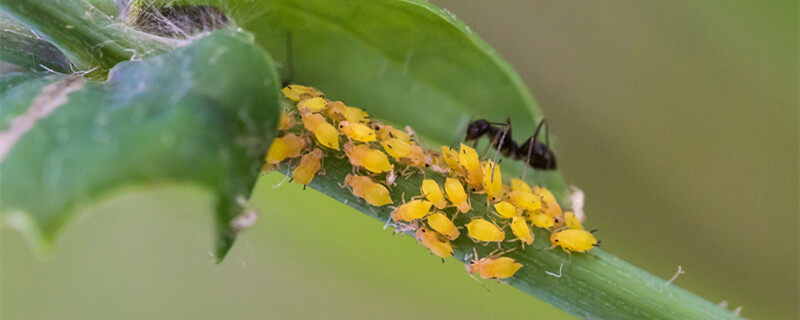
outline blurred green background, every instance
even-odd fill
[[[752,2],[698,1],[645,2],[641,1],[433,1],[463,19],[518,70],[544,111],[555,136],[560,165],[568,181],[586,191],[588,227],[599,228],[605,250],[668,280],[680,265],[685,271],[674,283],[712,301],[728,301],[731,307],[743,306],[743,316],[759,319],[798,319],[799,241],[798,235],[800,166],[798,103],[798,3],[785,1]],[[315,192],[288,183],[274,189],[283,176],[271,175],[260,180],[252,202],[262,212],[258,224],[244,232],[228,258],[220,266],[212,263],[212,225],[209,193],[191,187],[167,186],[126,192],[88,209],[62,232],[51,256],[45,261],[36,259],[16,231],[2,229],[0,249],[0,319],[106,319],[407,318],[570,318],[561,312],[511,288],[484,281],[485,288],[467,276],[462,265],[452,260],[443,264],[407,237],[396,238],[379,223]]]

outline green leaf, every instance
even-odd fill
[[[39,38],[26,27],[0,12],[0,60],[33,70],[42,71],[51,70],[63,73],[70,73],[70,64],[66,57],[53,45]]]
[[[112,70],[106,82],[97,82],[74,76],[34,74],[7,74],[0,77],[0,146],[0,170],[3,182],[0,186],[0,217],[8,224],[21,230],[34,247],[47,250],[55,233],[73,213],[123,187],[134,185],[143,186],[161,183],[191,183],[204,186],[216,194],[217,259],[222,259],[232,244],[236,233],[230,221],[244,210],[236,198],[247,199],[258,175],[264,155],[275,134],[280,105],[279,82],[271,59],[244,34],[216,32],[189,45],[158,56],[135,62],[123,62]]]

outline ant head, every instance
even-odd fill
[[[479,119],[472,122],[468,125],[466,138],[465,139],[466,141],[475,140],[479,138],[488,132],[491,128],[491,124],[488,120],[484,119]]]

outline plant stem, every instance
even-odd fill
[[[506,253],[524,265],[514,276],[505,282],[530,295],[540,299],[580,318],[603,319],[738,319],[736,315],[704,299],[665,281],[599,249],[594,249],[587,253],[568,254],[559,249],[550,249],[549,231],[534,228],[535,238],[533,245]],[[345,176],[354,170],[347,160],[337,158],[335,153],[328,153],[323,161],[324,175],[316,176],[309,186],[382,222],[389,221],[391,210],[389,206],[375,207],[356,197],[347,189],[342,187]],[[411,197],[420,194],[419,188],[424,175],[415,173],[407,176],[399,176],[396,181],[397,185],[390,188],[395,207]],[[494,245],[484,246],[474,243],[463,234],[452,243],[456,259],[466,263],[465,257],[476,249],[480,258],[498,248]],[[456,225],[463,225],[470,220],[468,216],[490,216],[485,195],[471,194],[473,210],[455,219]],[[442,183],[446,177],[427,170],[425,176]],[[291,169],[285,163],[277,170],[291,176]]]
[[[91,70],[100,75],[121,61],[144,57],[149,55],[163,53],[169,46],[147,35],[114,20],[102,12],[82,1],[52,0],[47,1],[29,0],[0,0],[0,10],[18,20],[37,34],[60,49],[79,70],[87,71]]]

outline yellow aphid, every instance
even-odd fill
[[[520,179],[512,179],[511,182],[511,187],[512,191],[517,191],[521,192],[530,193],[532,194],[533,192],[529,184],[528,184],[524,181]]]
[[[513,204],[518,207],[525,210],[531,211],[535,211],[540,210],[542,206],[542,202],[540,198],[531,193],[524,192],[520,191],[511,191],[506,194],[506,198]]]
[[[560,206],[557,202],[554,196],[548,189],[539,187],[534,187],[534,193],[540,197],[542,201],[542,209],[544,213],[550,216],[555,217],[559,217],[563,214],[562,210]]]
[[[480,161],[477,152],[472,148],[463,144],[460,145],[460,150],[458,155],[458,159],[460,166],[467,170],[476,169],[480,169]]]
[[[351,142],[348,141],[343,148],[350,162],[353,166],[362,167],[370,172],[377,173],[388,172],[392,170],[392,167],[386,155],[379,150],[374,150],[363,144],[355,145]]]
[[[541,228],[551,228],[554,224],[554,218],[548,215],[541,213],[537,214],[529,215],[529,218],[534,226]]]
[[[454,205],[458,208],[459,212],[464,213],[468,212],[471,208],[466,194],[463,186],[459,180],[452,178],[447,178],[445,182],[445,193],[448,200]]]
[[[295,101],[299,101],[310,98],[323,96],[323,94],[319,91],[314,88],[298,85],[289,85],[281,90],[284,95],[288,98]]]
[[[476,273],[483,279],[503,279],[512,277],[523,265],[517,262],[513,258],[507,257],[501,257],[497,258],[485,257],[478,260],[474,260],[467,265],[466,266],[467,272],[471,274]]]
[[[420,168],[425,167],[429,167],[431,162],[430,158],[426,155],[424,151],[420,146],[416,145],[411,145],[410,152],[408,156],[402,161],[412,166]]]
[[[495,164],[491,161],[487,161],[482,165],[483,173],[483,179],[482,184],[485,192],[491,201],[499,201],[502,197],[502,183],[500,169],[499,165]]]
[[[286,159],[295,158],[301,155],[302,151],[306,146],[306,140],[292,133],[289,133],[282,137],[274,139],[269,149],[265,160],[269,164],[276,164]]]
[[[411,151],[411,144],[408,142],[398,138],[388,138],[390,139],[381,140],[380,144],[381,144],[386,153],[396,159],[406,158],[410,155]]]
[[[363,142],[367,142],[376,141],[376,135],[373,129],[365,125],[358,123],[347,121],[341,121],[339,124],[339,128],[344,135],[353,140]]]
[[[463,168],[466,173],[466,180],[468,185],[475,189],[481,188],[483,181],[483,171],[481,170],[480,161],[476,151],[472,148],[463,144],[462,143],[459,152],[459,165]]]
[[[327,102],[324,98],[320,97],[316,97],[312,98],[306,99],[300,101],[297,105],[298,110],[308,109],[313,112],[319,112],[326,108]]]
[[[278,130],[281,131],[285,131],[294,128],[295,124],[296,124],[295,117],[289,113],[282,109],[281,114],[279,119]]]
[[[497,242],[505,240],[505,233],[498,227],[492,223],[486,220],[482,219],[475,219],[467,224],[467,228],[469,236],[474,239],[479,241],[490,242]]]
[[[308,185],[314,177],[321,167],[321,160],[323,156],[322,150],[316,148],[301,158],[298,166],[293,170],[292,177],[293,181],[302,185]]]
[[[567,252],[573,251],[574,252],[584,252],[593,248],[598,242],[592,233],[584,230],[572,229],[567,229],[551,233],[551,242],[553,247],[560,246]]]
[[[433,254],[442,258],[449,257],[453,255],[453,249],[449,241],[441,235],[422,227],[416,231],[415,236],[421,243],[424,246],[430,250]]]
[[[374,206],[381,206],[393,203],[390,197],[389,192],[385,186],[375,182],[369,177],[350,174],[345,177],[344,183],[352,188],[352,193],[356,196],[363,199],[368,203]]]
[[[447,146],[442,146],[441,148],[442,152],[441,157],[446,164],[449,169],[456,172],[460,172],[460,167],[458,163],[458,152],[451,148]]]
[[[428,201],[424,200],[412,200],[401,205],[394,210],[391,214],[392,219],[395,221],[403,221],[410,222],[414,220],[422,218],[429,214],[432,203]]]
[[[432,214],[427,217],[427,222],[430,227],[434,230],[443,235],[450,240],[454,240],[459,237],[460,233],[454,223],[449,219],[441,212],[437,212]]]
[[[494,207],[498,214],[503,217],[506,218],[511,218],[519,215],[521,213],[520,212],[514,205],[509,202],[505,201],[501,201],[501,202],[495,204]]]
[[[369,122],[370,118],[368,114],[364,111],[358,108],[346,106],[345,104],[339,101],[334,101],[329,103],[328,104],[327,113],[329,117],[338,121],[347,121],[364,124]]]
[[[567,228],[572,229],[578,229],[582,230],[584,229],[581,222],[575,215],[572,211],[566,211],[564,214],[564,220]]]
[[[313,113],[308,109],[301,110],[302,121],[305,129],[311,132],[319,144],[332,149],[339,150],[339,138],[338,140],[339,133],[334,126],[327,122],[323,116],[319,114]]]
[[[410,142],[411,140],[410,136],[405,132],[397,129],[391,126],[375,122],[373,125],[374,129],[378,132],[378,136],[380,140],[386,140],[396,138],[406,142]]]
[[[424,179],[421,186],[421,193],[439,209],[443,209],[447,206],[447,202],[438,184],[434,180],[430,179]]]
[[[519,240],[528,245],[532,243],[534,239],[534,236],[524,218],[518,216],[513,217],[510,225],[512,232],[515,236]]]

